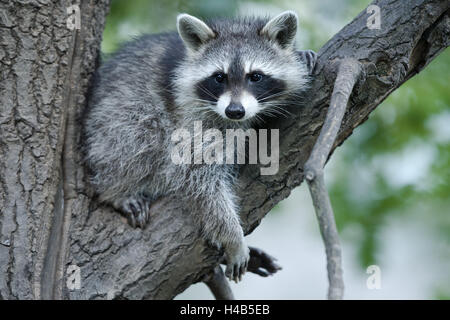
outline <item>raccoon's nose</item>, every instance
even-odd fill
[[[245,110],[242,104],[232,102],[225,110],[225,113],[227,117],[231,119],[236,120],[243,118],[245,114]]]

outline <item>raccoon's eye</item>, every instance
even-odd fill
[[[250,74],[249,78],[251,82],[258,82],[262,80],[263,76],[262,74],[255,72],[251,74]]]
[[[217,73],[215,76],[215,81],[218,83],[223,83],[225,81],[226,75],[222,73]]]

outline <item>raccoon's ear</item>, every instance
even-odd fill
[[[297,30],[298,18],[297,14],[292,11],[285,11],[270,20],[262,29],[260,33],[264,36],[268,37],[270,40],[275,41],[283,48],[287,48],[293,45]]]
[[[186,47],[194,51],[196,51],[201,45],[205,43],[216,36],[212,29],[199,19],[193,16],[186,14],[179,14],[177,18],[177,26],[178,32]]]

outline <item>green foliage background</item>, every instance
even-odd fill
[[[359,262],[362,268],[377,262],[381,232],[390,219],[397,216],[403,219],[417,219],[435,230],[437,241],[450,248],[450,108],[450,53],[447,49],[421,73],[399,88],[374,111],[368,121],[357,129],[354,133],[336,152],[327,168],[328,184],[339,228],[344,238],[358,244]],[[346,0],[298,1],[282,1],[260,0],[249,2],[234,0],[192,0],[188,1],[178,0],[113,0],[107,21],[102,48],[103,53],[112,53],[122,42],[142,33],[152,33],[175,29],[176,14],[186,12],[200,17],[227,16],[236,15],[244,4],[248,12],[255,8],[255,14],[266,7],[269,14],[291,8],[299,13],[301,30],[299,42],[303,47],[317,50],[334,34],[368,5],[369,1]],[[450,298],[450,276],[448,281],[435,288],[434,298]],[[403,175],[402,181],[395,181],[396,173],[410,167]],[[450,261],[450,251],[447,250],[443,260]],[[426,164],[415,167],[415,161]],[[450,270],[442,270],[448,274]]]

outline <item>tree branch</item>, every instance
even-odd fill
[[[325,184],[323,168],[330,153],[335,140],[347,107],[348,100],[355,84],[360,74],[361,67],[359,62],[351,59],[345,59],[339,64],[339,68],[326,118],[318,139],[315,144],[309,158],[305,164],[304,169],[318,220],[321,233],[326,249],[329,284],[328,299],[343,299],[344,285],[342,272],[341,247],[331,204]]]

